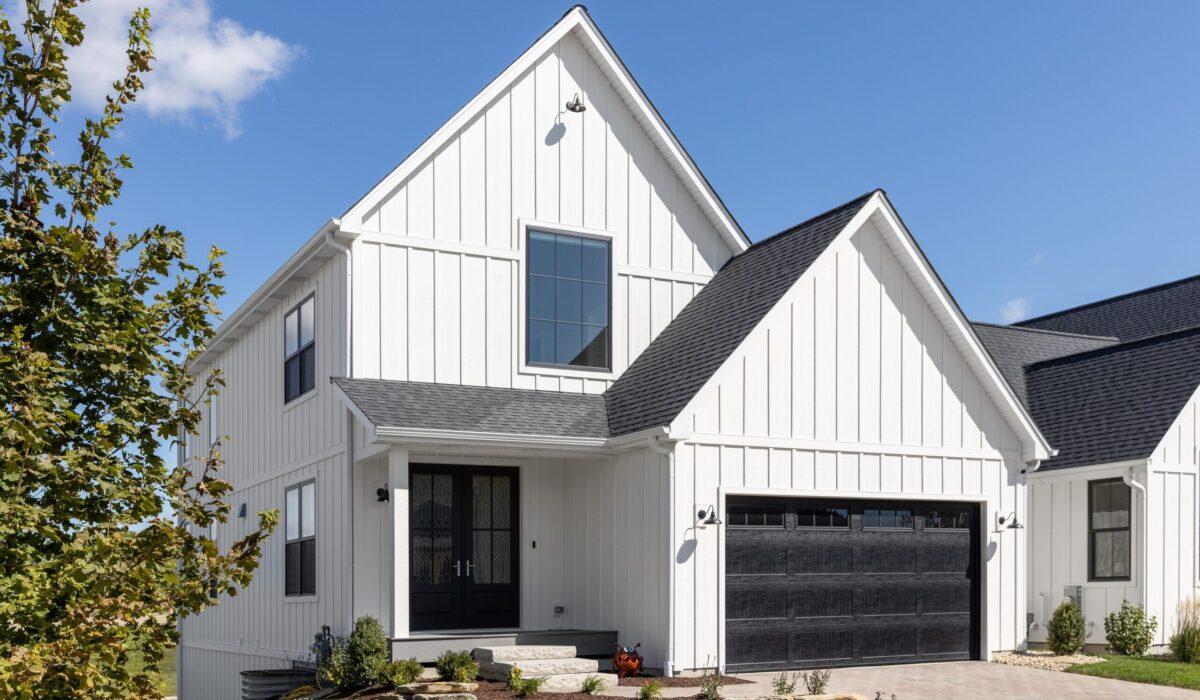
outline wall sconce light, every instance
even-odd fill
[[[376,489],[377,502],[388,502],[390,499],[389,492],[386,486],[379,488]]]
[[[570,101],[566,103],[565,108],[569,111],[575,113],[583,113],[587,108],[582,101],[579,93],[576,93]]]
[[[696,527],[704,527],[710,525],[723,525],[722,521],[717,517],[714,506],[710,505],[702,506],[697,509],[697,518]]]
[[[995,530],[998,532],[1008,529],[1013,530],[1025,529],[1023,525],[1018,522],[1016,515],[1014,511],[1006,515],[1001,515],[998,511],[997,514],[996,526]]]

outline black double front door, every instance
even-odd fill
[[[410,628],[418,630],[498,628],[519,626],[518,587],[518,469],[509,467],[412,464],[410,476]]]

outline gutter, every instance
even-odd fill
[[[1142,511],[1142,541],[1140,549],[1140,587],[1143,611],[1148,608],[1148,567],[1149,559],[1148,555],[1149,533],[1149,512],[1148,493],[1146,487],[1134,479],[1134,467],[1130,466],[1128,474],[1123,474],[1121,478],[1126,485],[1141,492],[1143,504]],[[1149,468],[1146,473],[1149,475]]]
[[[668,555],[667,559],[668,573],[667,632],[666,657],[664,661],[664,675],[669,678],[674,676],[675,618],[675,571],[674,558],[676,549],[675,538],[675,469],[674,450],[662,447],[657,436],[652,435],[647,438],[647,443],[650,449],[666,457],[668,464],[668,507],[667,511],[668,527]]]

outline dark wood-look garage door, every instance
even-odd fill
[[[746,498],[729,500],[726,515],[726,665],[731,671],[878,664],[979,658],[979,507],[971,503],[895,502]]]

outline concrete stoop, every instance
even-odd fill
[[[584,680],[590,676],[600,678],[605,689],[617,686],[617,674],[599,672],[599,662],[593,659],[577,658],[575,646],[525,645],[498,647],[480,647],[473,650],[472,655],[480,667],[480,675],[487,680],[506,681],[512,668],[519,668],[523,678],[543,677],[547,680],[541,691],[551,693],[572,693],[581,691]]]

